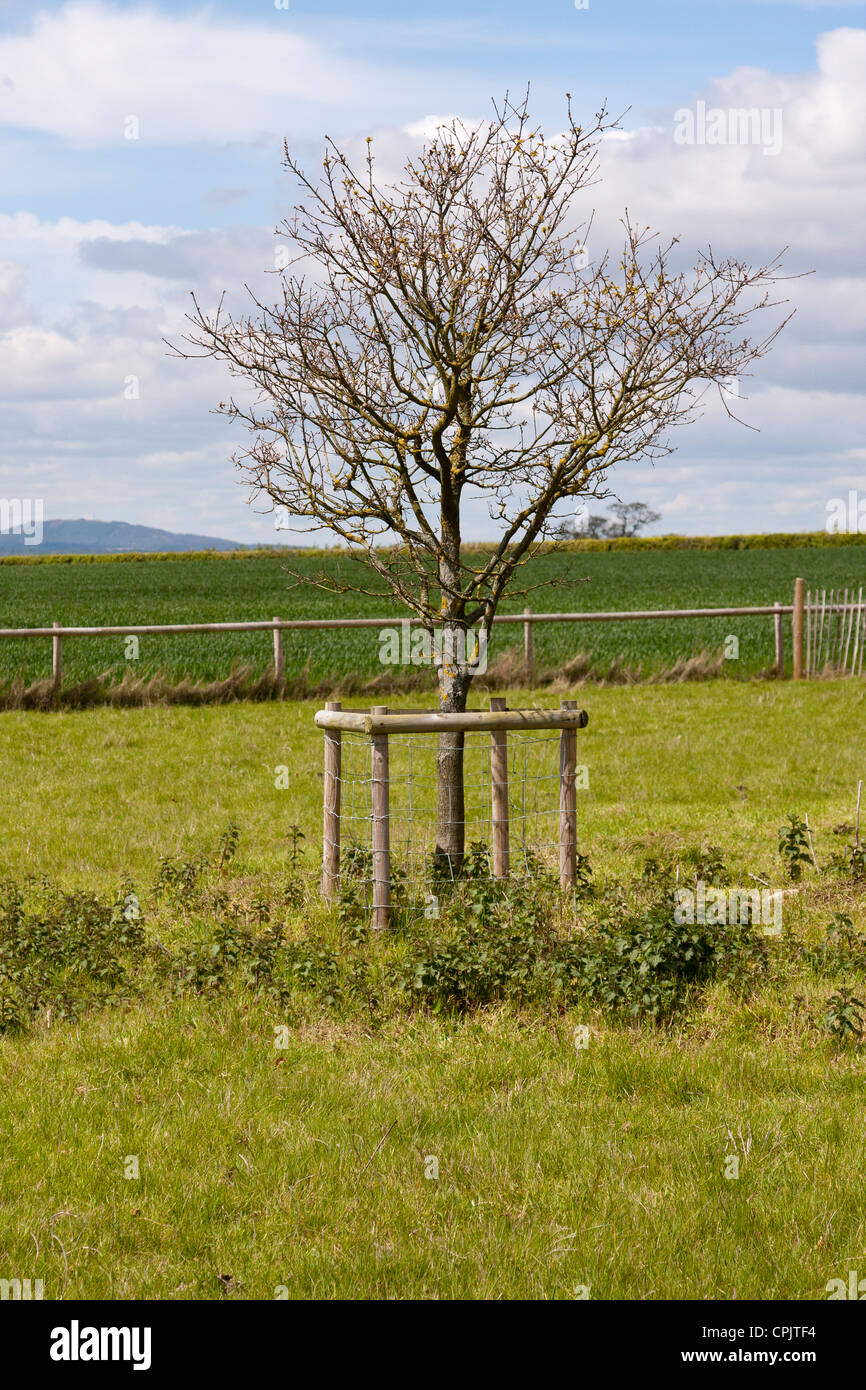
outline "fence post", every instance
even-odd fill
[[[324,739],[323,822],[323,848],[322,893],[327,898],[337,897],[340,885],[340,830],[341,808],[341,732],[337,730],[325,730]],[[326,702],[325,708],[329,711],[339,711],[342,707],[341,702]]]
[[[804,596],[805,580],[798,577],[795,582],[792,622],[793,668],[793,679],[802,679],[804,672]]]
[[[534,687],[535,674],[534,653],[534,638],[533,625],[531,621],[524,621],[524,658],[527,675],[527,683],[529,690]],[[524,610],[524,618],[531,613],[531,609],[527,606]]]
[[[854,645],[851,662],[851,675],[854,676],[857,670],[858,664],[858,654],[860,648],[863,606],[863,590],[861,585],[859,591],[857,605],[857,613]]]
[[[52,639],[52,682],[54,694],[59,694],[62,680],[62,636],[54,635]],[[54,620],[53,627],[57,629],[63,626],[60,621]]]
[[[510,837],[509,824],[507,731],[494,729],[491,733],[491,775],[493,870],[494,878],[501,879],[508,876],[510,864]],[[491,711],[504,711],[507,707],[505,698],[495,697],[490,700]]]
[[[781,605],[777,600],[775,607],[777,611],[774,616],[775,656],[775,670],[778,678],[783,678],[785,669],[784,660],[783,616],[781,612]]]
[[[274,673],[279,693],[284,695],[285,683],[285,669],[282,630],[278,625],[280,621],[279,616],[273,617],[274,627],[273,635],[274,643]]]
[[[560,853],[560,884],[562,888],[574,887],[576,877],[576,729],[562,729],[560,739],[559,847]],[[562,710],[573,710],[578,707],[575,701],[561,700]]]
[[[391,901],[390,834],[389,815],[389,750],[387,733],[371,734],[372,826],[373,879],[373,930],[385,929],[389,924]],[[388,714],[388,706],[372,707],[371,714]]]

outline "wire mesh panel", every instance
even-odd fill
[[[392,734],[388,739],[388,802],[391,878],[395,900],[422,909],[433,896],[452,890],[459,875],[450,856],[437,854],[438,761],[439,733]],[[511,734],[507,740],[507,818],[509,841],[508,868],[513,875],[543,866],[556,870],[559,853],[560,734],[554,731]],[[353,894],[366,907],[372,908],[374,899],[373,844],[373,744],[364,734],[343,732],[339,778],[341,873],[344,883],[351,883]],[[462,818],[448,807],[450,821],[462,820],[465,851],[475,877],[493,876],[493,783],[490,732],[464,732]]]

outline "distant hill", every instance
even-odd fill
[[[22,534],[0,534],[0,556],[16,555],[37,556],[44,554],[119,554],[135,552],[180,552],[210,550],[227,551],[250,549],[255,547],[229,540],[194,534],[180,534],[156,528],[116,521],[107,522],[83,519],[48,520],[44,522],[42,544],[26,544]]]

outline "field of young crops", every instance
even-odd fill
[[[139,562],[0,565],[0,626],[93,625],[293,618],[399,615],[386,598],[329,593],[310,582],[324,569],[338,583],[358,582],[358,567],[337,554],[286,559],[275,556],[147,559]],[[760,605],[791,601],[794,579],[801,574],[810,586],[858,586],[864,581],[865,549],[804,547],[791,549],[570,551],[538,557],[522,576],[528,595],[515,594],[502,610],[571,611]],[[772,618],[538,626],[536,630],[537,669],[562,666],[581,652],[591,653],[599,670],[617,659],[648,674],[704,650],[720,651],[729,633],[739,638],[739,660],[725,662],[726,675],[748,675],[769,665],[773,657]],[[126,671],[144,678],[161,671],[171,679],[217,680],[228,675],[233,666],[246,665],[261,673],[272,659],[272,636],[266,632],[141,638],[138,661],[127,661],[124,638],[65,640],[63,653],[64,683],[107,672],[119,681]],[[307,667],[310,682],[381,673],[379,633],[371,629],[285,634],[287,676],[292,677]],[[47,639],[0,640],[0,681],[20,677],[27,683],[50,674],[51,646]],[[490,656],[522,642],[522,628],[509,626],[497,629]],[[289,563],[305,578],[305,583],[286,571]]]

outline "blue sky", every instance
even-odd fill
[[[789,287],[798,317],[746,391],[744,415],[761,433],[732,424],[717,411],[676,437],[677,453],[651,470],[639,464],[611,481],[623,496],[647,499],[663,513],[662,529],[698,532],[822,527],[829,499],[866,483],[863,218],[866,200],[866,6],[761,0],[735,4],[592,0],[580,10],[569,0],[489,4],[333,3],[155,4],[94,0],[20,5],[0,0],[0,386],[4,394],[0,496],[44,498],[47,516],[92,515],[249,539],[273,539],[272,522],[249,511],[228,458],[238,437],[211,412],[225,381],[215,368],[167,359],[161,338],[177,333],[191,288],[206,300],[259,278],[270,264],[273,224],[289,210],[292,190],[280,168],[282,139],[313,160],[325,131],[352,149],[372,133],[385,169],[396,168],[432,116],[485,117],[491,97],[532,84],[532,108],[549,130],[561,121],[565,90],[579,112],[624,111],[625,140],[604,145],[601,188],[594,190],[599,250],[624,209],[696,252],[705,244],[758,260],[787,245],[790,270],[816,274]],[[677,148],[671,136],[676,112],[701,101],[784,112],[784,147],[769,158],[761,148]],[[132,376],[141,388],[132,400],[123,385]],[[138,139],[125,138],[130,116],[138,122]]]
[[[295,0],[285,12],[262,0],[258,3],[194,5],[170,3],[152,7],[172,17],[209,15],[213,25],[240,22],[267,42],[272,33],[286,30],[309,38],[334,55],[364,62],[404,76],[394,100],[379,90],[362,103],[342,103],[333,92],[318,110],[300,112],[290,97],[275,105],[272,131],[262,130],[261,146],[217,140],[174,141],[163,135],[134,149],[137,160],[131,169],[130,147],[107,140],[81,141],[22,127],[12,132],[11,160],[5,159],[1,210],[12,213],[24,207],[42,216],[151,221],[195,227],[231,224],[240,214],[255,217],[274,206],[281,137],[296,135],[305,143],[325,129],[336,138],[357,133],[364,120],[410,122],[421,116],[414,93],[437,98],[443,110],[483,116],[490,96],[532,83],[535,111],[550,125],[561,115],[562,94],[569,89],[583,108],[593,111],[605,100],[612,112],[630,110],[630,122],[642,123],[701,92],[713,78],[742,66],[797,73],[813,66],[816,33],[850,24],[859,14],[866,25],[866,5],[812,4],[765,0],[726,5],[706,0],[591,0],[588,10],[576,10],[571,0],[491,4],[308,4]],[[30,7],[0,6],[3,32],[25,34],[32,30],[34,13],[57,16],[70,6],[38,3]],[[214,186],[248,190],[244,199],[222,208],[206,200]],[[127,0],[110,8],[131,16],[144,7]]]

